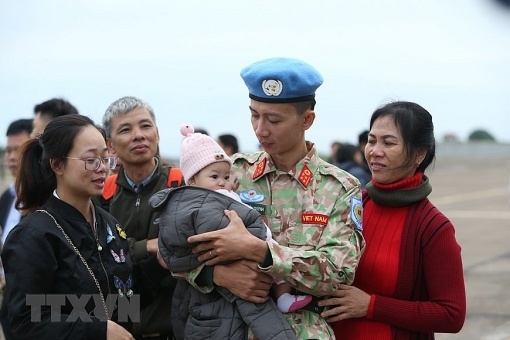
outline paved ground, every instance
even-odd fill
[[[434,170],[429,175],[433,189],[430,199],[454,222],[458,240],[462,247],[467,295],[467,316],[465,324],[461,332],[457,334],[438,334],[435,339],[442,340],[510,340],[510,206],[509,202],[510,154],[506,158],[494,156],[485,159],[479,156],[474,159],[463,156],[463,159],[438,159]],[[2,182],[0,187],[4,187]]]
[[[507,158],[473,159],[438,159],[435,168],[429,175],[433,189],[430,198],[452,221],[456,228],[457,238],[462,247],[467,297],[467,317],[462,331],[457,334],[438,334],[435,339],[444,340],[462,339],[467,340],[510,340],[510,206],[509,202],[510,154]]]

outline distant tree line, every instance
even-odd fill
[[[479,129],[474,131],[469,135],[468,140],[469,141],[479,141],[496,142],[495,138],[488,132],[484,130]]]

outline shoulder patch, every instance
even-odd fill
[[[253,180],[254,180],[261,176],[263,173],[264,172],[267,160],[267,158],[263,158],[256,166],[255,171],[252,176]]]
[[[359,181],[353,176],[349,173],[335,166],[323,161],[319,166],[319,172],[323,175],[329,175],[333,177],[344,186],[347,191],[351,190],[354,186],[360,185]]]
[[[355,197],[351,197],[351,204],[350,217],[353,222],[358,230],[363,231],[362,222],[362,210],[363,210],[362,206],[362,202],[360,198]]]
[[[243,191],[239,193],[239,195],[243,203],[258,203],[263,202],[264,198],[264,194],[260,193],[255,189],[248,189],[250,190]]]
[[[310,170],[306,164],[305,163],[298,177],[299,180],[305,188],[308,187],[309,184],[313,176],[312,172]]]

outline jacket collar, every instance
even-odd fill
[[[55,212],[67,219],[72,219],[81,222],[88,223],[83,214],[79,211],[73,206],[62,200],[56,197],[52,194],[48,200],[43,206],[42,209],[45,209],[52,213]]]
[[[319,158],[315,147],[312,142],[307,141],[306,143],[308,152],[290,171],[285,173],[293,177],[296,181],[300,183],[302,187],[306,189],[310,184],[319,167]],[[258,180],[266,175],[274,172],[278,175],[285,172],[278,171],[275,166],[270,155],[264,150],[256,163],[255,171],[253,174],[253,182]]]
[[[153,171],[147,178],[142,181],[142,182],[146,188],[148,185],[161,175],[163,167],[161,160],[156,156],[157,157],[154,157],[156,161],[156,166]],[[134,191],[134,182],[130,179],[127,176],[125,172],[123,167],[121,167],[121,168],[118,175],[116,183],[120,186],[124,187],[129,188],[133,191]]]

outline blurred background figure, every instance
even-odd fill
[[[209,135],[208,133],[205,129],[201,128],[196,128],[195,131],[197,133],[201,133],[205,135]]]
[[[33,127],[31,137],[35,137],[36,133],[43,133],[44,129],[49,122],[53,119],[57,117],[66,115],[71,114],[79,114],[78,110],[70,103],[66,100],[57,98],[54,98],[49,100],[42,103],[38,104],[34,107],[34,112],[35,116],[33,122]]]
[[[363,167],[360,165],[363,161],[364,157],[359,151],[359,150],[355,145],[343,143],[338,149],[335,157],[337,161],[333,164],[343,170],[348,172],[357,178],[360,182],[363,190],[366,185],[371,179],[371,174],[365,171]]]
[[[331,143],[330,156],[328,160],[327,161],[331,164],[335,164],[337,161],[336,156],[338,148],[343,144],[337,141],[335,141]]]
[[[11,174],[15,179],[17,168],[20,148],[30,137],[33,121],[32,119],[22,119],[14,121],[10,124],[6,132],[7,140],[7,145],[5,151],[5,162]],[[20,220],[21,216],[19,211],[15,209],[14,204],[16,198],[16,194],[13,181],[0,197],[0,225],[2,228],[2,245],[8,233]]]
[[[228,156],[231,156],[236,153],[239,152],[239,147],[237,138],[234,135],[230,134],[223,134],[218,137],[217,142],[222,148]]]
[[[359,162],[360,166],[363,167],[366,172],[371,176],[371,174],[369,166],[367,161],[364,155],[365,153],[365,147],[368,142],[368,138],[369,132],[368,130],[363,130],[358,136],[358,149],[362,157],[361,158],[361,162]]]
[[[0,221],[1,233],[0,252],[8,234],[13,227],[18,224],[21,218],[21,213],[15,207],[15,203],[17,196],[14,186],[14,181],[17,171],[17,167],[21,147],[28,139],[29,141],[33,123],[32,119],[19,119],[11,123],[8,128],[6,133],[7,139],[7,144],[4,155],[5,163],[13,177],[13,181],[0,197]],[[3,266],[0,260],[0,300],[3,300],[3,294],[5,287],[5,276]],[[7,331],[5,336],[1,326],[0,329],[0,339],[4,339],[11,334]]]

